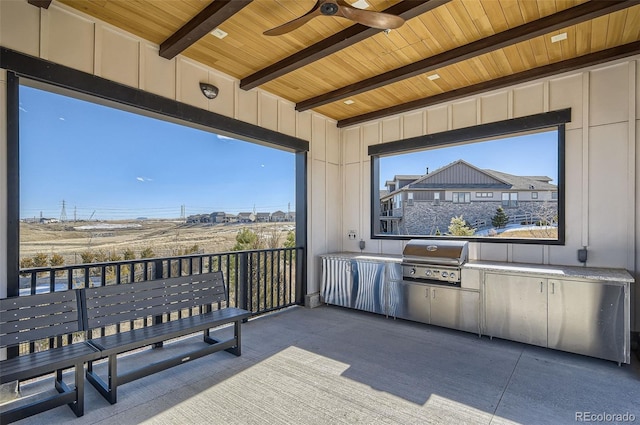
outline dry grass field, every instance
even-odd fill
[[[123,252],[128,249],[132,250],[138,259],[143,249],[152,248],[155,257],[166,257],[182,254],[197,245],[199,253],[216,253],[230,251],[236,243],[236,236],[241,229],[247,228],[261,235],[268,235],[271,240],[276,236],[279,242],[278,246],[282,246],[290,230],[294,230],[294,223],[210,224],[186,224],[182,222],[165,220],[147,220],[139,221],[126,221],[94,222],[73,222],[42,224],[38,223],[20,223],[20,258],[32,257],[38,254],[52,255],[57,253],[65,258],[65,264],[81,264],[81,253],[89,251],[110,255],[122,256]]]

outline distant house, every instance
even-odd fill
[[[225,223],[234,223],[238,222],[238,216],[233,214],[227,213],[225,213],[224,222]]]
[[[211,220],[209,220],[213,223],[224,223],[226,214],[223,212],[213,212],[210,214]]]
[[[274,222],[283,222],[287,221],[287,214],[282,211],[279,210],[274,212],[271,215],[271,221]]]
[[[267,212],[258,212],[256,215],[256,222],[269,222],[271,214]]]
[[[211,216],[208,214],[199,214],[195,215],[192,215],[188,216],[186,222],[189,224],[197,224],[210,223],[211,221]]]
[[[386,182],[387,190],[380,190],[380,232],[390,234],[403,234],[432,235],[446,232],[452,217],[462,215],[466,222],[475,228],[491,226],[491,219],[495,214],[498,207],[502,207],[510,217],[523,217],[523,221],[548,220],[557,213],[557,201],[558,189],[556,185],[549,183],[552,179],[546,176],[519,176],[488,169],[481,169],[463,160],[458,160],[433,172],[420,176],[394,176],[394,179]]]
[[[294,222],[295,220],[295,211],[288,211],[286,215],[286,221],[290,222]]]
[[[249,212],[240,212],[237,217],[238,217],[238,222],[243,223],[249,223],[253,222],[257,219],[256,218],[254,214]]]

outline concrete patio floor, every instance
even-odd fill
[[[461,332],[330,306],[312,309],[296,307],[249,321],[243,327],[243,354],[239,358],[223,351],[119,387],[118,404],[109,405],[88,382],[85,397],[85,416],[77,419],[68,407],[64,406],[24,420],[24,424],[279,424],[497,424],[512,423],[535,424],[576,424],[576,414],[591,415],[632,415],[640,423],[640,367],[637,357],[632,352],[632,364],[620,366],[612,362]],[[139,362],[152,362],[153,358],[201,341],[198,336],[168,344],[162,350],[149,350],[129,356],[121,362],[122,367]],[[23,387],[23,394],[28,394],[41,382]]]

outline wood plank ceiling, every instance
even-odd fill
[[[342,127],[522,82],[640,53],[640,3],[636,0],[403,0],[368,0],[369,10],[384,11],[402,16],[407,20],[403,26],[389,32],[360,25],[340,17],[318,16],[294,31],[278,36],[264,36],[263,32],[304,14],[314,6],[315,0],[56,0],[162,46],[161,55],[169,59],[179,53],[238,79],[243,90],[258,87],[295,103],[298,110],[312,109],[337,121]],[[215,27],[229,34],[221,40],[210,33]],[[566,33],[566,38],[553,42],[552,37]]]

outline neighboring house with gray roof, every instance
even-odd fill
[[[502,206],[509,217],[522,221],[551,220],[557,213],[557,186],[550,183],[552,179],[546,176],[519,176],[488,169],[481,169],[461,159],[421,176],[394,176],[394,179],[386,182],[387,190],[380,190],[380,231],[387,234],[432,235],[446,232],[452,217],[461,215],[473,227],[478,228],[489,227],[498,207]]]

